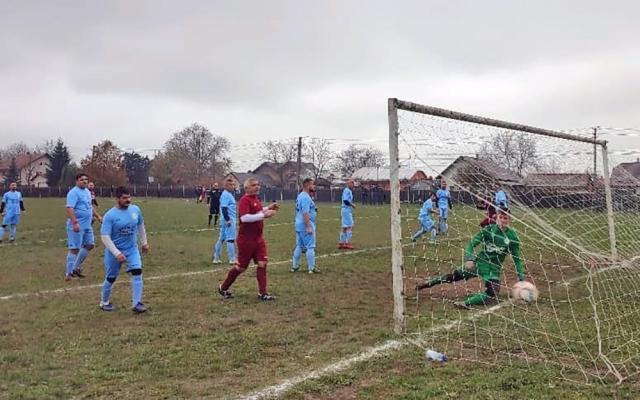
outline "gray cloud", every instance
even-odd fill
[[[284,1],[90,2],[4,2],[0,7],[0,84],[4,95],[0,102],[0,131],[4,141],[39,141],[60,135],[80,150],[106,137],[127,148],[156,148],[174,131],[197,120],[238,144],[257,140],[302,135],[361,139],[386,136],[386,97],[395,97],[562,130],[598,124],[614,126],[639,126],[640,80],[637,76],[640,29],[634,18],[640,10],[639,2],[615,2],[615,6],[596,1],[528,2],[343,1],[317,2]]]

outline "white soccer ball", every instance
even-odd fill
[[[531,283],[527,281],[520,281],[515,283],[512,289],[512,298],[516,301],[520,300],[529,303],[536,301],[539,293],[537,288]]]

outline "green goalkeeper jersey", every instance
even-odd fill
[[[507,254],[511,254],[514,262],[519,280],[523,280],[525,276],[525,271],[520,248],[520,240],[515,230],[509,227],[504,232],[495,223],[484,228],[477,234],[474,237],[465,248],[465,260],[475,261],[477,273],[483,280],[500,280],[502,272],[502,265]],[[482,250],[474,256],[475,248],[482,243]]]

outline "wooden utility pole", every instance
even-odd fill
[[[596,142],[597,138],[597,133],[598,127],[594,127],[593,130],[593,138],[594,142],[593,147],[593,169],[594,183],[597,175],[597,146]]]
[[[302,147],[302,137],[298,138],[297,160],[297,191],[301,191],[301,167]]]

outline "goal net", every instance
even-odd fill
[[[640,308],[636,306],[637,293],[640,288],[637,191],[633,185],[622,186],[616,173],[611,177],[606,142],[578,136],[389,99],[390,147],[392,178],[392,230],[395,328],[418,346],[446,354],[452,360],[551,372],[553,376],[579,382],[628,380],[640,372]],[[536,286],[539,292],[536,302],[513,298],[511,287],[522,277]],[[428,178],[422,182],[410,181],[403,169],[422,170]],[[424,202],[432,198],[432,213]],[[519,259],[526,270],[519,271]]]

